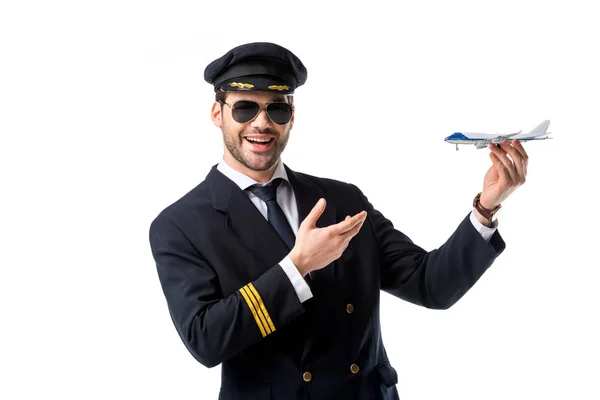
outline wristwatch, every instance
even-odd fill
[[[501,205],[499,205],[492,210],[489,210],[483,207],[480,202],[481,192],[475,196],[475,197],[473,201],[473,206],[490,224],[494,222],[496,219],[498,211],[501,209]]]

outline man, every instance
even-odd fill
[[[379,314],[380,289],[427,308],[446,309],[460,299],[506,247],[493,220],[500,203],[526,179],[527,154],[518,141],[490,147],[493,164],[485,176],[483,189],[474,202],[474,210],[468,214],[445,244],[430,253],[417,246],[371,205],[363,193],[354,185],[295,172],[280,161],[295,119],[291,93],[306,81],[307,71],[299,59],[287,49],[271,43],[251,43],[234,48],[207,66],[204,78],[215,87],[216,97],[211,113],[214,124],[222,130],[225,147],[223,160],[211,170],[204,181],[158,215],[150,227],[150,243],[161,283],[176,330],[192,355],[208,368],[222,363],[221,399],[397,399],[397,374],[389,361],[381,338]]]

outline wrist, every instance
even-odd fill
[[[304,277],[310,272],[306,270],[305,264],[303,261],[303,259],[294,248],[289,254],[288,256],[301,275],[303,277]]]
[[[473,213],[477,220],[483,225],[489,228],[493,228],[494,227],[494,223],[489,221],[489,220],[479,213],[479,211],[475,208],[473,208]]]
[[[483,225],[489,227],[493,227],[498,212],[501,208],[500,203],[492,207],[486,204],[485,203],[485,198],[483,203],[481,200],[482,194],[480,191],[475,197],[473,201],[473,206],[475,215],[478,221]]]
[[[487,210],[493,210],[500,204],[492,204],[488,202],[488,200],[484,198],[480,198],[479,202],[483,208],[484,208]]]

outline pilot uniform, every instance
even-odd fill
[[[222,363],[222,378],[219,400],[303,399],[320,400],[343,399],[398,399],[397,375],[388,358],[381,337],[379,307],[381,290],[415,304],[434,309],[446,309],[459,300],[490,266],[505,246],[498,230],[484,227],[471,214],[466,216],[446,242],[438,249],[428,252],[415,244],[374,208],[359,188],[351,184],[295,172],[280,160],[272,180],[279,180],[277,200],[294,232],[321,197],[328,201],[316,227],[327,227],[366,209],[367,218],[359,233],[351,240],[341,257],[322,269],[313,271],[305,281],[288,258],[289,248],[267,219],[264,203],[245,189],[257,183],[223,163],[213,166],[203,182],[161,212],[150,226],[150,244],[173,323],[186,347],[199,362],[210,368]],[[306,79],[306,69],[291,52],[273,43],[252,43],[234,49],[208,66],[204,76],[218,90],[233,82],[236,90],[281,88],[290,93]]]

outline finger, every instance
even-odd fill
[[[511,144],[512,144],[512,147],[516,149],[524,160],[526,160],[528,157],[527,153],[524,148],[522,143],[519,140],[515,139],[514,139]]]
[[[363,211],[350,218],[346,217],[344,221],[339,222],[338,224],[332,225],[329,228],[332,235],[340,235],[345,233],[354,228],[358,224],[362,223],[366,217],[366,213],[367,212]]]
[[[503,142],[502,147],[507,153],[509,155],[513,162],[517,176],[517,182],[515,183],[522,184],[525,182],[525,175],[523,167],[523,160],[521,154],[508,142]]]
[[[333,232],[334,235],[342,235],[352,230],[361,225],[364,221],[366,213],[360,213],[342,223],[346,224],[344,225],[338,224],[338,229],[334,229]]]
[[[517,181],[517,174],[515,170],[512,162],[507,156],[504,150],[495,146],[490,146],[493,153],[501,162],[504,166],[508,174],[508,182],[512,182],[513,185],[515,185]]]
[[[344,242],[348,243],[355,235],[359,232],[363,225],[365,220],[361,220],[361,221],[349,230],[340,235]]]
[[[516,141],[516,143],[513,143],[513,147],[519,152],[522,158],[523,162],[523,166],[524,176],[528,175],[527,174],[527,170],[528,162],[529,157],[521,141],[515,139],[514,142]]]
[[[316,227],[316,223],[319,218],[322,214],[325,209],[326,205],[326,200],[322,197],[315,205],[313,208],[302,223],[302,224],[306,224],[311,227]]]
[[[494,152],[490,153],[489,154],[492,162],[497,171],[499,176],[503,179],[509,181],[511,179],[505,166],[496,155]]]

